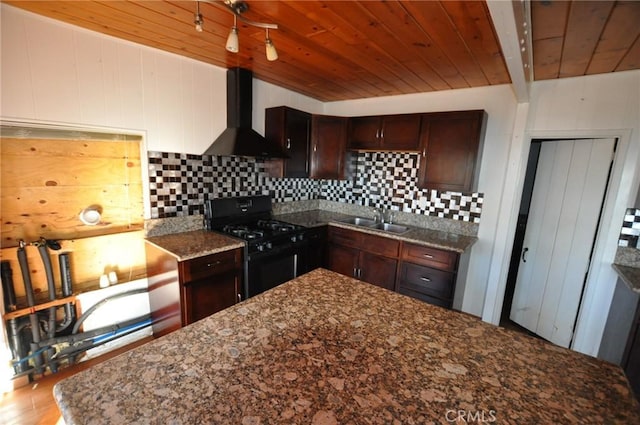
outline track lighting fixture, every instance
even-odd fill
[[[239,50],[239,43],[237,25],[237,17],[234,13],[234,24],[228,36],[226,44],[226,50],[233,53],[237,53]]]
[[[217,3],[221,1],[229,12],[234,15],[234,23],[229,33],[225,47],[227,51],[234,53],[239,52],[239,43],[237,23],[238,19],[245,24],[266,29],[265,49],[267,60],[274,61],[278,59],[278,54],[272,41],[269,36],[269,29],[278,29],[278,25],[276,24],[258,22],[247,19],[242,16],[249,8],[248,4],[243,0],[201,0],[210,3]],[[199,1],[196,1],[197,5],[197,11],[195,17],[196,30],[201,32],[203,28],[203,18],[200,12],[199,5]]]
[[[266,37],[265,44],[266,56],[267,60],[272,61],[274,61],[278,59],[278,54],[274,45],[269,36],[269,30],[270,29],[266,28]]]
[[[196,12],[194,20],[195,27],[196,31],[201,32],[203,31],[203,17],[201,13],[200,12],[200,5],[199,7],[200,2],[196,0]]]

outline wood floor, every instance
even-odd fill
[[[98,357],[61,370],[55,374],[47,376],[35,382],[19,388],[10,393],[0,395],[0,425],[63,425],[64,423],[53,397],[53,386],[61,380],[130,349],[150,341],[153,337],[148,337],[131,344]]]

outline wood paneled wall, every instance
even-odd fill
[[[16,291],[19,296],[24,294],[16,248],[21,240],[32,242],[42,238],[59,241],[63,247],[59,252],[71,252],[73,284],[77,287],[97,287],[100,275],[114,271],[121,282],[145,275],[143,201],[140,140],[79,140],[46,138],[0,138],[0,164],[1,258],[11,262]],[[41,259],[35,247],[26,247],[35,291],[46,291],[47,286]],[[78,217],[83,208],[96,205],[101,212],[101,221],[95,226],[84,225]],[[56,252],[50,251],[54,264],[56,283],[59,288]]]

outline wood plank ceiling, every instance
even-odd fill
[[[323,101],[331,101],[511,83],[510,78],[485,1],[419,1],[399,0],[377,1],[362,0],[354,1],[248,1],[249,9],[242,16],[250,20],[277,24],[279,29],[269,31],[280,59],[270,63],[265,56],[265,30],[239,22],[240,51],[236,54],[227,52],[224,47],[234,17],[222,2],[200,1],[200,11],[204,18],[204,32],[196,32],[194,27],[195,1],[24,1],[4,0],[5,3],[45,16],[116,37],[171,52],[225,68],[241,66],[252,70],[257,78]],[[544,1],[531,2],[534,80],[559,78],[636,69],[640,68],[640,1]]]

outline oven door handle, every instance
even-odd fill
[[[297,257],[302,251],[306,247],[306,243],[296,243],[294,244],[274,247],[265,251],[258,251],[248,254],[248,260],[251,261],[267,257],[278,256],[289,253],[294,255]]]

